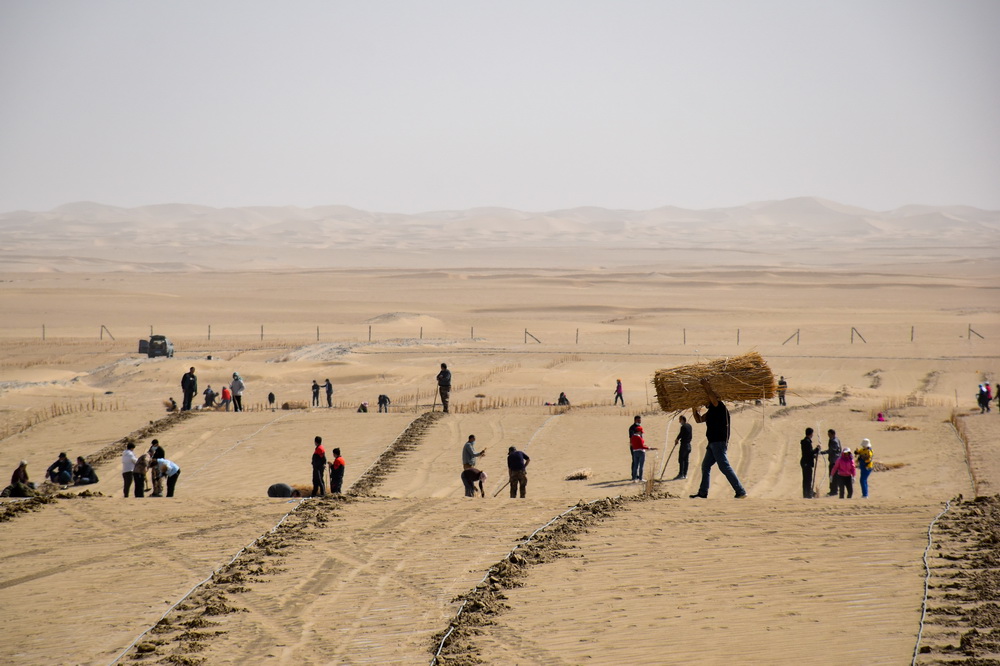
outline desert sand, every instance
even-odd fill
[[[113,451],[96,469],[101,479],[29,510],[10,512],[19,500],[3,499],[0,663],[430,663],[464,600],[477,586],[501,593],[499,612],[471,628],[459,622],[441,663],[943,663],[968,656],[956,647],[974,627],[956,608],[954,562],[980,546],[966,537],[955,507],[1000,492],[995,419],[975,406],[976,384],[1000,377],[997,214],[966,215],[981,227],[981,239],[916,231],[905,244],[884,216],[868,230],[848,224],[839,239],[831,224],[865,217],[844,206],[816,219],[816,233],[786,235],[787,224],[756,237],[741,228],[737,242],[675,247],[683,228],[641,242],[648,221],[549,216],[543,229],[551,247],[513,242],[539,221],[511,219],[490,229],[469,223],[472,233],[435,231],[426,215],[419,234],[391,226],[380,243],[355,219],[356,247],[309,247],[309,233],[322,234],[304,214],[284,245],[265,234],[144,244],[125,216],[103,243],[56,240],[46,245],[44,229],[14,225],[8,213],[0,281],[0,470],[11,472],[25,458],[33,482],[62,450],[72,457]],[[707,501],[687,498],[698,489],[705,426],[698,425],[687,479],[675,479],[677,416],[658,409],[650,383],[654,370],[757,351],[789,382],[788,405],[734,403],[730,457],[750,496],[740,501],[716,470]],[[239,372],[248,384],[245,413],[200,410],[154,434],[181,469],[176,498],[123,498],[119,460],[122,439],[166,415],[163,400],[181,399],[180,376],[194,365],[201,391]],[[802,499],[799,442],[807,426],[825,448],[828,428],[856,449],[863,437],[886,468],[871,475],[871,497]],[[654,492],[643,500],[618,503],[519,571],[514,588],[491,578],[496,566],[537,530],[572,526],[583,503]],[[276,482],[310,485],[309,459],[315,434],[347,461],[344,497],[292,501],[266,498],[266,488]],[[463,498],[460,451],[470,433],[486,453],[486,498]],[[647,485],[630,484],[626,429],[642,413],[648,444]],[[527,499],[509,499],[505,451],[515,445],[531,456]],[[442,415],[434,392],[434,375],[442,361],[454,371],[452,411]],[[145,358],[136,344],[152,332],[168,335],[177,347],[174,358]],[[923,620],[928,528],[954,497],[948,531],[932,530],[928,613]],[[307,407],[313,380],[330,378],[335,387],[334,409]],[[939,216],[962,211],[908,211],[931,230]],[[305,408],[267,410],[266,394]],[[615,379],[625,386],[626,408],[612,405]],[[375,414],[375,396],[392,397],[390,414]],[[574,405],[569,410],[548,405],[564,390]],[[996,658],[996,642],[976,648],[979,659]],[[760,207],[729,218],[759,222]],[[574,470],[591,470],[587,480],[565,480]],[[787,204],[802,216],[816,203]],[[273,261],[255,259],[273,242]],[[137,436],[137,450],[148,449],[150,436]]]

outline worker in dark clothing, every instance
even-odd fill
[[[100,480],[90,464],[86,462],[83,457],[78,457],[77,462],[73,470],[74,485],[87,485],[96,483]]]
[[[782,375],[777,383],[777,393],[779,400],[779,406],[786,406],[786,394],[788,385],[787,382]]]
[[[315,448],[311,458],[313,473],[313,486],[311,496],[322,496],[326,495],[325,476],[327,465],[327,460],[325,450],[322,445],[322,439],[319,435],[314,438]]]
[[[192,400],[197,391],[197,379],[195,375],[195,368],[191,367],[188,372],[182,376],[181,385],[183,393],[183,399],[181,411],[190,411]]]
[[[801,451],[800,465],[802,470],[803,494],[803,498],[815,498],[812,485],[816,461],[820,451],[820,446],[813,447],[812,436],[814,432],[812,428],[805,428],[805,437],[800,441]]]
[[[675,441],[675,445],[679,444],[679,452],[678,456],[679,470],[676,479],[686,479],[689,465],[689,458],[691,451],[691,447],[693,436],[692,427],[687,421],[686,416],[679,416],[680,425],[680,429]]]
[[[340,448],[334,448],[332,452],[335,460],[329,465],[330,479],[330,493],[341,494],[345,470],[345,461],[341,454]]]
[[[388,413],[388,408],[391,402],[390,398],[384,394],[380,394],[377,401],[378,409],[378,413]]]
[[[820,453],[828,455],[828,476],[831,478],[828,496],[834,496],[838,493],[833,477],[833,469],[841,455],[842,451],[842,447],[834,429],[828,429],[828,448]]]
[[[311,387],[312,391],[312,406],[316,407],[320,406],[319,395],[320,389],[320,385],[314,380]]]
[[[483,483],[487,478],[487,474],[473,467],[465,469],[461,474],[461,478],[465,489],[465,497],[475,497],[476,491],[475,484],[478,483],[480,495],[485,498],[485,493]]]
[[[452,378],[452,374],[445,363],[441,363],[441,369],[436,378],[439,392],[442,404],[443,412],[447,413],[449,410],[449,404]]]
[[[530,460],[528,455],[518,450],[513,446],[509,446],[507,461],[508,466],[510,485],[510,498],[516,498],[519,490],[521,498],[525,498],[527,481],[526,468]]]
[[[731,427],[729,410],[706,378],[701,378],[700,383],[706,394],[706,415],[702,415],[697,407],[691,409],[696,423],[705,423],[708,444],[702,464],[702,477],[699,491],[690,498],[707,498],[709,490],[711,467],[716,464],[734,489],[736,498],[741,499],[747,496],[746,491],[728,459],[727,453]]]
[[[56,461],[49,466],[46,471],[46,477],[53,483],[61,485],[69,485],[72,481],[72,471],[73,467],[72,463],[65,452],[61,452]]]
[[[277,483],[270,486],[267,491],[268,497],[275,498],[297,498],[301,496],[300,492],[289,485],[284,483]]]

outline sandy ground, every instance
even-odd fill
[[[11,470],[24,457],[36,482],[59,451],[88,457],[162,415],[165,397],[180,399],[179,377],[194,364],[202,388],[240,372],[247,381],[249,412],[203,412],[157,435],[182,470],[176,499],[123,499],[118,462],[99,465],[98,497],[58,500],[0,523],[3,567],[0,608],[5,631],[0,663],[110,663],[135,641],[156,646],[139,663],[428,663],[462,596],[522,539],[578,502],[642,491],[628,481],[627,427],[642,412],[656,487],[672,496],[634,505],[586,531],[561,558],[536,566],[507,597],[510,608],[477,638],[477,658],[489,663],[900,663],[910,659],[919,629],[927,526],[951,497],[993,493],[1000,483],[993,413],[979,416],[973,400],[976,384],[999,375],[997,297],[979,280],[984,266],[940,262],[885,276],[883,266],[787,274],[787,268],[604,270],[383,270],[194,274],[2,274],[5,315],[0,337],[0,469]],[[300,504],[262,497],[271,482],[308,483],[313,436],[344,450],[349,487],[434,403],[433,376],[443,360],[456,372],[452,413],[434,422],[370,494],[346,503],[303,503],[324,517],[303,519],[279,547],[281,560],[225,590],[230,605],[248,611],[218,614],[197,638],[148,631],[174,604]],[[675,481],[677,421],[657,409],[648,383],[655,369],[738,353],[754,348],[790,383],[789,404],[734,405],[730,456],[751,497],[738,501],[716,471],[708,501],[688,500],[697,487],[704,428],[697,426],[689,478]],[[871,475],[872,498],[803,500],[797,447],[805,427],[835,430],[852,449],[866,436],[889,470]],[[470,433],[486,451],[487,498],[465,499],[459,479],[461,445]],[[266,411],[264,395],[308,403],[310,382],[331,377],[336,408]],[[508,446],[530,454],[528,499],[512,502],[503,487]],[[176,339],[174,359],[146,359],[134,352],[150,325]],[[353,408],[383,392],[394,398],[390,415],[356,413]],[[611,405],[615,378],[625,383],[627,409]],[[575,404],[568,412],[548,406],[562,390]],[[966,428],[968,446],[948,421],[956,411]],[[857,640],[858,625],[879,637],[863,647]],[[587,480],[566,481],[568,473],[589,468]],[[185,602],[175,613],[199,613],[197,603]],[[851,325],[868,340],[851,342]]]

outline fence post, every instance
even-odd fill
[[[683,331],[683,344],[686,345],[686,328],[684,328]]]
[[[576,343],[578,346],[579,342],[579,328],[577,328],[576,331]]]
[[[737,332],[736,341],[736,345],[739,346],[740,344],[740,330],[738,327]]]
[[[318,343],[320,339],[320,328],[318,325],[316,328],[316,339]]]
[[[263,341],[264,337],[264,327],[263,323],[260,327],[260,340]]]
[[[44,341],[46,338],[46,329],[45,324],[42,324],[42,340]]]
[[[470,326],[470,339],[474,339],[474,327]]]
[[[423,333],[423,328],[421,325],[419,336],[422,341]]]
[[[914,341],[915,333],[915,326],[911,325],[911,337],[910,339],[912,343]]]
[[[211,326],[209,323],[207,330],[207,338],[210,342],[211,338]]]
[[[629,326],[628,331],[627,340],[627,344],[630,345],[631,341],[631,330]]]
[[[373,326],[369,325],[368,330],[368,341],[370,342],[372,338],[372,327]]]

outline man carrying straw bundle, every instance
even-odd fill
[[[696,423],[705,423],[708,443],[702,466],[702,477],[699,491],[690,498],[707,498],[709,490],[711,467],[716,464],[732,485],[737,499],[745,498],[747,494],[735,471],[728,460],[727,454],[730,431],[730,416],[727,408],[711,385],[707,378],[701,378],[700,383],[707,396],[706,414],[702,416],[698,407],[693,407],[692,412]]]

